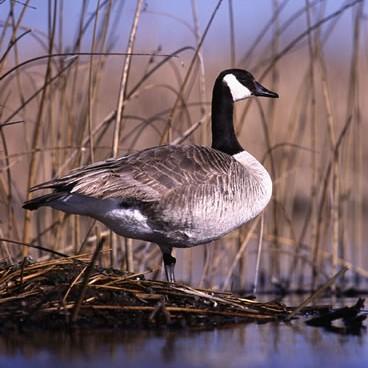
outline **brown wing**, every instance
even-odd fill
[[[109,198],[118,197],[136,201],[156,201],[176,189],[188,186],[207,184],[215,184],[219,178],[229,174],[233,169],[239,165],[232,157],[216,150],[207,147],[192,145],[172,146],[168,145],[147,149],[134,154],[116,159],[111,159],[74,170],[69,175],[35,186],[32,190],[51,188],[58,191],[77,193],[97,198]]]

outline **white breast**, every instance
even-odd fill
[[[246,151],[243,151],[239,153],[232,156],[235,159],[245,167],[246,167],[249,172],[255,180],[255,184],[254,188],[253,197],[250,203],[252,206],[252,213],[253,217],[257,216],[266,206],[270,200],[272,195],[272,181],[270,175],[264,167],[256,158]]]

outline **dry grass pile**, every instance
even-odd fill
[[[314,316],[306,321],[309,325],[323,327],[335,332],[359,334],[364,328],[362,324],[367,314],[363,312],[364,300],[360,299],[353,307],[334,308],[330,305],[316,306],[307,306],[331,286],[346,269],[342,270],[296,308],[275,301],[259,302],[250,297],[242,297],[229,292],[222,292],[204,289],[196,289],[183,285],[145,279],[143,274],[134,274],[93,265],[86,255],[75,257],[68,257],[40,262],[25,261],[19,264],[10,266],[3,265],[0,271],[0,328],[2,332],[10,330],[47,329],[76,327],[81,328],[152,328],[169,327],[212,328],[216,326],[245,322],[255,322],[288,321],[303,315]],[[335,326],[335,320],[342,320],[342,326]]]
[[[196,289],[179,284],[172,285],[166,282],[146,280],[143,275],[126,273],[112,269],[93,267],[84,289],[84,277],[89,266],[85,256],[56,259],[34,263],[24,262],[15,266],[4,266],[0,273],[0,323],[3,329],[7,328],[38,327],[45,328],[66,327],[72,324],[82,327],[119,327],[123,326],[142,327],[173,326],[210,327],[227,323],[234,323],[242,321],[254,321],[263,322],[284,319],[290,314],[290,310],[278,302],[263,303],[237,296],[231,293],[219,292],[202,289]]]

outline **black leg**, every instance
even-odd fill
[[[170,250],[170,253],[164,252],[163,253],[163,258],[165,270],[166,277],[168,282],[175,283],[175,277],[174,270],[175,268],[176,258],[172,256]]]

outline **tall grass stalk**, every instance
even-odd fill
[[[38,259],[50,257],[46,247],[59,254],[76,254],[90,251],[104,241],[109,250],[95,257],[97,263],[144,272],[152,268],[151,277],[160,277],[161,256],[158,247],[139,240],[108,241],[110,232],[100,224],[82,217],[68,215],[49,209],[23,213],[20,207],[31,185],[66,173],[75,167],[122,153],[128,153],[161,143],[210,145],[210,101],[213,80],[220,70],[233,66],[248,69],[266,86],[280,93],[279,101],[251,100],[238,104],[235,113],[235,126],[240,140],[251,153],[264,162],[274,181],[272,204],[264,211],[263,243],[262,258],[255,250],[260,239],[254,232],[258,219],[208,246],[178,252],[178,275],[181,280],[206,287],[234,287],[252,291],[254,276],[259,268],[258,292],[270,290],[276,284],[278,288],[290,290],[316,288],[343,265],[350,269],[345,278],[363,284],[368,276],[367,252],[364,248],[367,194],[365,183],[364,159],[368,152],[364,139],[366,109],[363,90],[367,72],[364,50],[364,0],[352,0],[337,4],[321,0],[307,0],[297,3],[286,0],[273,0],[269,5],[270,15],[263,18],[257,32],[245,32],[237,14],[244,5],[238,0],[216,1],[206,15],[200,12],[205,8],[201,2],[192,0],[186,8],[188,14],[171,13],[163,6],[137,0],[132,13],[127,10],[127,3],[104,0],[80,2],[75,30],[68,22],[66,3],[48,0],[46,32],[28,26],[28,12],[37,10],[11,2],[4,3],[0,28],[0,256],[10,262],[18,262],[26,254]],[[158,32],[161,22],[169,22],[172,30],[185,29],[183,38],[172,43]],[[339,58],[330,50],[344,25],[346,47],[339,50],[343,57]],[[141,57],[134,57],[138,39]],[[28,41],[35,45],[33,50],[27,49]],[[257,4],[248,4],[250,14]],[[127,26],[121,34],[122,19]],[[66,30],[74,34],[68,40]],[[219,43],[214,49],[213,38]],[[352,14],[351,23],[345,21]]]

